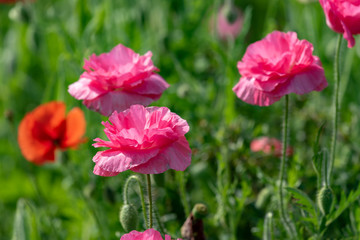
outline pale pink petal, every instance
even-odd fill
[[[348,47],[351,48],[355,45],[355,40],[353,35],[360,34],[360,2],[357,0],[353,1],[345,0],[320,0],[320,3],[324,11],[327,25],[334,31],[343,34],[345,39],[348,41]]]
[[[119,239],[121,240],[163,240],[163,239],[160,233],[157,231],[153,229],[148,229],[143,232],[139,232],[135,230],[131,231],[131,232],[124,235]]]
[[[103,115],[108,116],[115,111],[122,111],[135,104],[141,104],[146,106],[159,98],[164,90],[170,86],[156,73],[158,70],[153,64],[151,60],[152,53],[150,51],[142,56],[136,53],[132,50],[120,44],[107,53],[103,53],[98,56],[94,54],[90,56],[89,60],[85,60],[84,68],[86,71],[81,75],[79,80],[69,86],[69,93],[77,99],[83,100],[83,104],[92,110],[99,112]]]
[[[273,96],[273,94],[262,91],[257,88],[256,88],[254,84],[252,84],[252,79],[241,78],[239,82],[234,86],[233,90],[236,94],[238,98],[239,98],[247,103],[260,106],[268,106],[281,99],[281,96]]]
[[[145,163],[158,154],[159,149],[148,149],[146,150],[107,150],[98,152],[94,157],[93,160],[100,168],[106,171],[113,172],[122,172],[139,165]]]
[[[109,92],[95,99],[91,100],[84,100],[83,103],[90,109],[99,112],[104,116],[108,116],[115,111],[121,112],[121,111],[125,110],[131,106],[135,104],[141,104],[146,106],[154,101],[154,99],[150,98],[151,97],[136,94],[123,91],[116,91],[112,92]]]
[[[99,96],[104,93],[104,92],[98,89],[94,88],[91,87],[91,82],[92,80],[84,78],[80,78],[79,81],[76,82],[68,86],[68,92],[75,98],[79,100],[88,99],[86,100],[91,100],[98,97]]]
[[[107,177],[115,176],[119,174],[119,172],[111,172],[104,170],[97,165],[95,165],[93,172],[96,175]]]
[[[343,25],[344,33],[343,35],[344,37],[348,42],[348,48],[352,48],[355,44],[355,40],[352,34],[347,26],[341,21],[342,27]],[[360,20],[359,23],[360,25]]]
[[[156,97],[160,97],[160,96],[164,90],[165,90],[170,86],[160,75],[156,74],[153,74],[140,84],[133,88],[127,90],[133,93],[136,93],[146,95],[152,95],[155,97],[151,97],[155,100]]]
[[[240,99],[250,104],[262,106],[268,106],[281,99],[282,96],[292,93],[301,94],[308,93],[312,91],[320,91],[327,86],[323,68],[318,57],[312,55],[313,49],[312,44],[305,40],[299,40],[295,32],[282,33],[284,32],[274,31],[261,40],[250,45],[246,51],[242,60],[238,62],[238,66],[239,72],[242,76],[239,81],[234,87],[233,90]]]
[[[293,92],[300,95],[310,92],[314,90],[319,92],[329,85],[326,81],[323,68],[316,65],[310,67],[305,71],[299,73],[295,75],[287,82],[275,89],[272,93],[276,96],[282,96]]]
[[[132,171],[144,174],[156,174],[161,173],[169,169],[173,169],[179,171],[183,171],[190,165],[191,161],[191,150],[185,138],[183,137],[176,142],[171,145],[161,152],[156,156],[145,163],[132,168],[131,169]]]
[[[93,146],[98,147],[108,147],[108,150],[98,152],[92,160],[104,171],[118,173],[129,169],[135,172],[154,174],[163,172],[169,169],[169,168],[184,171],[191,161],[191,150],[187,141],[184,135],[189,129],[187,122],[166,108],[152,107],[146,108],[141,105],[133,105],[128,109],[120,113],[114,112],[109,119],[111,123],[107,122],[103,122],[108,141],[96,138]]]

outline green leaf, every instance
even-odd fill
[[[313,165],[315,170],[318,175],[321,174],[321,168],[322,164],[321,163],[322,157],[320,156],[321,154],[321,152],[319,152],[319,143],[322,131],[323,131],[325,124],[325,122],[324,122],[319,129],[317,135],[313,150],[314,154],[313,159],[312,157]],[[319,161],[320,158],[320,163]]]
[[[23,199],[19,199],[17,203],[17,207],[15,215],[13,231],[12,240],[38,240],[40,239],[37,227],[36,220],[36,216],[31,205],[27,200]]]
[[[317,216],[317,208],[315,204],[309,197],[306,193],[298,189],[293,188],[289,187],[286,187],[285,189],[292,194],[293,197],[298,200],[297,203],[298,204],[299,204],[302,209],[310,213],[313,217],[313,222],[316,222]]]
[[[347,198],[346,197],[344,193],[342,192],[340,201],[337,210],[332,212],[331,213],[329,216],[327,221],[326,222],[326,226],[330,225],[330,224],[338,218],[353,202],[357,201],[360,196],[360,183],[356,191],[351,191]]]

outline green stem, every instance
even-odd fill
[[[153,212],[152,209],[152,201],[151,184],[151,178],[150,174],[146,174],[147,178],[148,193],[149,207],[149,225],[148,227],[149,229],[152,228],[153,221],[152,212]]]
[[[161,222],[160,217],[158,211],[159,210],[155,208],[154,211],[155,217],[158,224],[158,226],[160,230],[161,235],[165,235],[165,230]]]
[[[183,205],[185,214],[187,216],[189,213],[190,215],[190,209],[186,196],[185,182],[186,182],[183,171],[177,171],[176,174],[176,178],[179,184],[179,188],[181,201]]]
[[[128,197],[128,193],[129,183],[133,180],[137,182],[139,187],[140,196],[142,208],[144,220],[145,226],[148,227],[147,217],[146,212],[146,208],[144,194],[143,190],[142,183],[138,176],[134,175],[131,175],[126,181],[124,188],[124,203],[127,204],[128,204],[129,200]]]
[[[339,94],[340,76],[339,65],[340,49],[342,40],[342,36],[343,35],[339,34],[336,49],[335,55],[334,70],[334,82],[335,80],[334,89],[334,93],[333,114],[333,128],[331,145],[330,156],[330,162],[331,160],[330,169],[330,176],[332,173],[333,167],[335,159],[336,146],[336,142],[338,125],[339,102]]]
[[[279,191],[279,195],[280,205],[279,211],[281,219],[286,230],[291,239],[297,239],[297,236],[295,228],[291,222],[290,221],[285,209],[284,192],[284,178],[286,170],[287,155],[286,152],[287,148],[288,130],[289,107],[289,96],[285,94],[285,102],[283,130],[282,135],[283,133],[282,140],[282,155],[280,169],[279,181],[280,181]]]

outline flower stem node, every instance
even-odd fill
[[[325,215],[329,214],[331,207],[333,202],[334,196],[332,189],[329,187],[324,186],[324,187],[321,188],[317,196],[317,201],[319,208],[323,215]]]
[[[192,213],[195,219],[202,219],[207,216],[208,213],[206,205],[199,203],[200,204],[196,204],[192,210]]]
[[[136,230],[138,222],[138,213],[134,206],[131,204],[124,204],[120,210],[119,219],[122,226],[126,232],[129,232],[133,230]]]

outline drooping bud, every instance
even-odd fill
[[[268,203],[270,200],[272,195],[273,189],[268,187],[264,188],[259,192],[259,193],[255,203],[255,206],[258,210],[259,209],[265,208]]]
[[[323,187],[322,187],[318,193],[317,198],[317,203],[319,207],[319,208],[323,215],[327,215],[330,211],[333,201],[334,195],[332,190],[331,189],[331,188],[325,186]]]
[[[224,40],[228,38],[233,39],[235,39],[240,32],[241,32],[243,24],[243,16],[241,11],[237,7],[232,4],[226,4],[220,8],[217,17],[217,27],[216,25],[218,35],[220,38]]]
[[[31,13],[29,8],[26,4],[22,2],[18,2],[9,12],[9,18],[14,21],[26,23],[29,23],[31,19]]]
[[[206,214],[208,214],[206,205],[199,203],[200,204],[196,204],[194,207],[193,206],[192,213],[194,217],[194,219],[202,219],[208,215]]]
[[[138,222],[138,213],[134,206],[131,204],[124,204],[121,209],[120,211],[119,218],[121,224],[125,231],[129,232],[133,230],[136,230]]]

